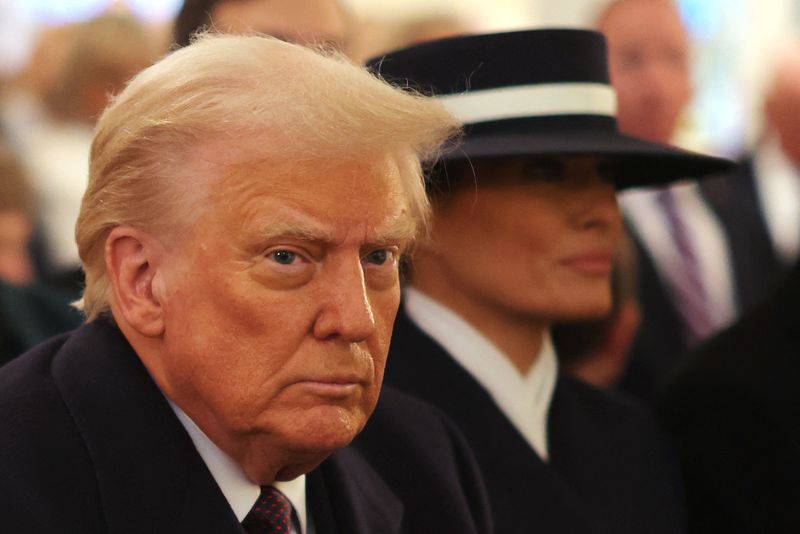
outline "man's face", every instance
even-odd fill
[[[599,317],[611,308],[610,279],[613,254],[621,234],[621,219],[613,186],[599,177],[595,160],[586,158],[534,160],[514,159],[474,162],[478,188],[464,187],[436,205],[433,234],[436,259],[453,292],[466,308],[460,310],[465,316],[525,318],[542,322]]]
[[[0,279],[4,280],[13,284],[23,285],[32,282],[34,275],[33,261],[30,255],[29,248],[33,230],[33,226],[26,214],[15,210],[0,211]]]
[[[223,31],[237,33],[252,31],[274,36],[286,41],[304,44],[332,44],[342,49],[346,48],[348,25],[345,12],[337,0],[229,0],[218,3],[212,10],[211,17],[215,25]]]
[[[676,7],[666,0],[623,0],[613,6],[601,21],[599,29],[607,36],[609,51],[609,65],[612,82],[618,95],[618,118],[620,130],[628,134],[657,142],[668,143],[672,140],[680,114],[688,104],[692,94],[688,38]]]
[[[280,460],[280,454],[308,456],[318,463],[332,450],[346,445],[362,428],[373,409],[379,393],[392,328],[399,301],[398,257],[413,234],[397,167],[386,160],[295,172],[267,162],[218,167],[224,176],[212,184],[208,204],[186,235],[168,254],[163,267],[164,348],[154,374],[161,387],[224,450],[240,463],[251,479],[262,484],[270,481],[266,465]],[[306,465],[278,472],[278,477],[292,477],[310,468]],[[204,166],[195,162],[193,172],[208,172]]]
[[[784,63],[783,68],[777,78],[766,103],[766,115],[770,126],[778,136],[784,153],[796,166],[800,167],[800,58],[793,58]]]

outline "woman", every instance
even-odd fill
[[[623,231],[615,190],[633,185],[662,184],[679,177],[705,174],[727,167],[727,162],[621,136],[616,130],[614,93],[608,82],[605,44],[599,33],[577,30],[539,30],[446,39],[394,52],[371,63],[385,78],[435,94],[466,125],[463,143],[447,152],[432,175],[433,216],[429,239],[419,245],[395,330],[385,381],[439,406],[453,418],[472,444],[488,485],[497,532],[548,532],[671,533],[684,531],[680,481],[669,450],[648,413],[628,402],[560,374],[549,332],[553,322],[601,317],[611,309],[610,278],[614,251]]]

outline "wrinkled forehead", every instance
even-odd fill
[[[416,212],[423,209],[414,193],[423,188],[417,161],[415,155],[391,153],[320,155],[299,152],[289,155],[261,149],[260,143],[242,140],[238,142],[208,142],[194,150],[187,159],[187,174],[200,180],[208,198],[212,203],[230,207],[239,206],[248,199],[259,197],[276,197],[290,204],[310,203],[322,212],[341,213],[369,210],[377,217],[383,209],[388,217],[409,219],[409,223],[418,224]]]

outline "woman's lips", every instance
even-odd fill
[[[561,264],[587,275],[596,276],[609,276],[613,269],[613,254],[602,252],[589,253],[572,256],[560,262]]]

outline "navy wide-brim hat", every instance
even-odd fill
[[[616,117],[616,95],[609,81],[605,38],[595,31],[572,29],[540,29],[512,32],[454,37],[415,45],[368,60],[367,66],[391,83],[434,96],[464,124],[464,137],[446,150],[441,159],[445,162],[462,159],[557,155],[581,155],[601,157],[613,164],[616,188],[663,184],[681,178],[696,178],[730,169],[733,162],[623,135],[618,131]]]

